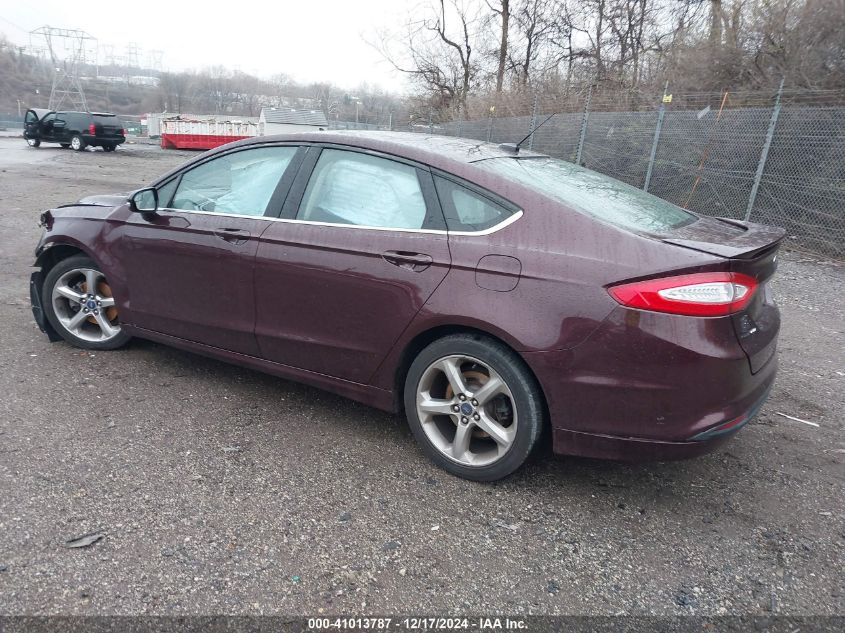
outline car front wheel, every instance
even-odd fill
[[[27,139],[27,144],[31,147],[38,148],[41,144],[40,140],[36,139]]]
[[[85,149],[86,145],[85,141],[82,137],[78,135],[74,135],[71,139],[70,146],[73,150],[77,151],[81,151]]]
[[[94,261],[87,257],[79,255],[60,261],[50,270],[45,279],[42,292],[42,302],[47,317],[54,329],[68,342],[83,349],[102,350],[116,349],[126,344],[131,337],[121,329],[114,297],[107,280]]]
[[[445,337],[431,344],[419,354],[410,367],[404,388],[404,405],[411,429],[424,451],[437,465],[458,476],[477,481],[493,481],[506,477],[520,467],[536,447],[545,423],[545,412],[540,388],[520,357],[502,343],[479,335],[462,334]]]

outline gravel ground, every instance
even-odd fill
[[[843,504],[845,445],[845,266],[786,251],[775,287],[783,313],[779,381],[761,416],[720,452],[692,461],[634,466],[578,459],[543,458],[504,482],[488,485],[466,482],[439,471],[421,455],[402,420],[317,390],[139,340],[123,351],[95,354],[48,342],[33,324],[28,302],[28,279],[40,210],[90,194],[130,190],[190,156],[130,145],[113,154],[25,148],[21,139],[0,139],[0,590],[0,614],[319,614],[379,613],[644,614],[845,614],[845,510]],[[105,536],[88,548],[68,549],[65,541],[95,531]],[[781,412],[817,423],[817,428],[775,414]]]

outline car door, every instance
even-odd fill
[[[125,226],[123,257],[127,274],[131,315],[135,326],[223,349],[255,356],[259,353],[254,335],[255,313],[253,282],[254,260],[259,238],[271,221],[265,215],[269,208],[277,213],[290,182],[282,176],[298,162],[297,146],[263,146],[236,150],[219,155],[186,170],[159,188],[159,210],[154,214],[132,214]]]
[[[24,125],[24,135],[26,139],[40,140],[41,136],[41,131],[40,131],[38,114],[32,110],[28,110],[25,116]]]
[[[53,142],[55,137],[54,126],[57,119],[57,113],[51,112],[42,119],[40,123],[40,133],[42,141]]]
[[[69,143],[69,128],[73,125],[74,119],[74,113],[58,112],[54,121],[53,122],[51,138],[54,142],[63,143]]]
[[[365,384],[390,349],[448,272],[451,261],[445,227],[429,170],[394,158],[346,149],[312,147],[289,196],[281,221],[273,223],[261,237],[256,258],[256,335],[263,357],[278,363]]]

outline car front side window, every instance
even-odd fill
[[[301,220],[370,227],[405,229],[422,229],[427,223],[427,208],[415,167],[392,160],[366,154],[334,149],[324,149],[321,154],[312,174],[303,197],[297,218]]]
[[[195,167],[183,174],[169,204],[170,208],[183,210],[252,216],[262,216],[282,176],[298,149],[286,146],[249,149],[226,154]],[[160,198],[160,204],[167,205],[167,201]]]

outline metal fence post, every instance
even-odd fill
[[[649,159],[643,190],[647,192],[649,188],[653,170],[660,135],[665,115],[665,100],[668,90],[668,80],[664,87],[663,99],[659,108],[657,122]]]
[[[588,94],[586,99],[584,113],[581,128],[579,141],[577,149],[575,161],[576,165],[581,165],[582,152],[586,134],[589,115],[589,110],[593,86],[591,84],[588,89]]]
[[[781,100],[784,83],[784,78],[780,83],[774,107],[772,113],[766,137],[758,164],[748,202],[744,219],[747,222],[750,218],[751,214],[756,198],[772,141],[781,108]]]
[[[430,108],[429,113],[428,126],[429,124],[429,133],[433,135],[433,110],[434,109]]]
[[[493,124],[493,120],[495,109],[495,105],[490,107],[488,123],[488,126],[486,142],[490,143],[492,138]]]
[[[534,133],[536,126],[537,113],[538,105],[538,97],[539,93],[535,91],[533,103],[531,119],[530,126],[530,133],[528,145],[528,149],[531,150],[533,147]]]

